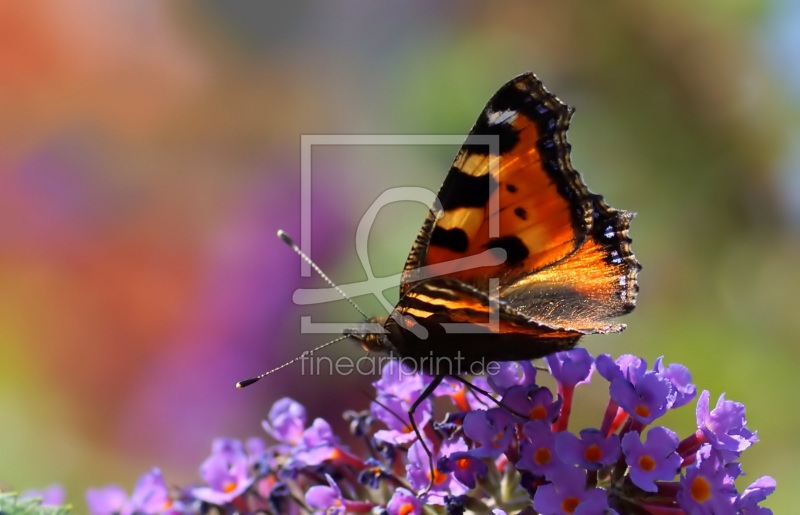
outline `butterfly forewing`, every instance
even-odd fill
[[[591,195],[570,163],[566,132],[572,110],[546,90],[533,74],[524,74],[504,85],[490,100],[458,153],[439,193],[440,206],[431,210],[406,262],[401,294],[405,294],[413,283],[426,278],[415,273],[420,267],[445,263],[468,256],[488,254],[479,266],[464,270],[460,263],[450,268],[438,266],[437,273],[485,287],[485,278],[496,277],[509,284],[517,277],[553,264],[566,257],[580,246],[590,230],[592,218]],[[496,137],[495,145],[487,145],[485,141]]]

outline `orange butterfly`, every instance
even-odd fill
[[[530,360],[571,348],[584,334],[618,332],[626,327],[608,320],[633,310],[638,289],[637,274],[641,268],[631,251],[627,228],[634,214],[609,207],[599,195],[591,194],[570,162],[566,133],[573,110],[547,91],[535,76],[528,72],[508,82],[490,99],[457,155],[438,195],[439,203],[431,209],[405,263],[399,302],[390,316],[369,319],[383,325],[385,334],[352,334],[367,350],[388,351],[436,377],[430,391],[447,375],[459,374],[451,368],[456,361],[460,371],[490,361]],[[464,270],[462,258],[472,257],[473,267]]]

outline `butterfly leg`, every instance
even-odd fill
[[[471,383],[465,379],[459,376],[454,375],[450,377],[452,377],[470,388],[486,397],[493,402],[498,406],[505,409],[514,415],[520,417],[524,419],[528,419],[529,415],[520,413],[503,404],[502,402],[494,398],[491,393]]]
[[[408,412],[409,420],[412,428],[428,457],[430,471],[429,475],[430,477],[428,485],[423,491],[418,494],[420,496],[427,494],[432,489],[437,471],[434,465],[432,452],[428,447],[418,427],[414,418],[414,414],[419,405],[432,394],[435,389],[440,385],[444,378],[441,374],[434,377],[431,383],[424,389],[416,400],[412,404]]]

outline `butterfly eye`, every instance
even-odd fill
[[[379,343],[377,340],[377,335],[370,333],[362,327],[356,327],[347,329],[343,331],[343,336],[356,340],[365,352],[377,350]]]
[[[381,340],[381,335],[377,334],[366,334],[361,341],[361,347],[367,352],[376,352],[382,350],[383,346]]]

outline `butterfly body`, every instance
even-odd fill
[[[490,320],[483,308],[491,305],[492,299],[465,283],[452,279],[438,279],[422,283],[412,290],[413,299],[399,303],[398,307],[388,318],[371,320],[383,324],[386,334],[370,335],[367,347],[371,350],[380,350],[402,358],[406,364],[430,375],[455,375],[480,373],[489,361],[529,360],[572,347],[581,334],[555,331],[515,311],[506,303],[497,303],[495,320]],[[536,345],[531,345],[532,339],[536,339]]]
[[[573,110],[547,91],[533,74],[527,73],[508,82],[490,99],[455,159],[406,261],[400,288],[401,297],[392,314],[382,321],[384,334],[353,334],[369,350],[388,351],[434,376],[466,374],[491,361],[530,360],[573,347],[584,334],[620,332],[626,327],[610,320],[631,311],[635,306],[639,265],[631,251],[627,228],[634,214],[609,207],[601,197],[590,192],[570,163],[566,133]]]

